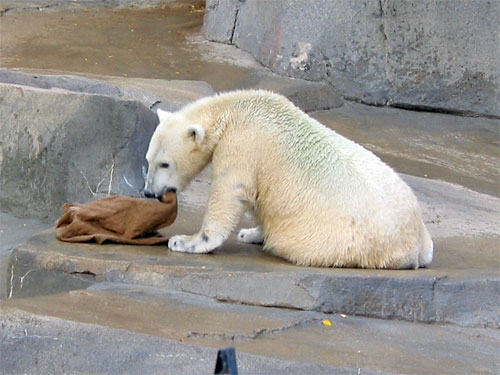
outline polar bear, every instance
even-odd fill
[[[200,231],[192,236],[181,235],[173,236],[168,243],[170,250],[191,253],[209,253],[222,244],[232,232],[245,210],[252,208],[261,227],[241,230],[237,238],[245,242],[264,243],[264,249],[296,264],[306,266],[405,269],[423,267],[432,261],[433,243],[423,222],[419,205],[412,191],[394,171],[368,150],[331,130],[310,117],[281,95],[263,90],[241,90],[221,94],[198,100],[173,113],[158,110],[159,124],[152,137],[146,157],[149,166],[145,187],[146,197],[160,197],[167,191],[180,191],[210,162],[212,162],[212,181],[208,205]]]

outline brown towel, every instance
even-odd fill
[[[59,240],[71,242],[85,242],[93,240],[101,244],[106,241],[121,243],[143,245],[151,245],[161,243],[165,243],[169,240],[154,231],[170,225],[176,220],[177,210],[177,199],[175,193],[167,193],[162,198],[161,202],[141,199],[118,195],[106,197],[86,204],[67,203],[63,205],[63,215],[56,224],[56,235]]]

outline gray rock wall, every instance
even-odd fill
[[[317,81],[325,80],[340,89],[346,97],[372,104],[419,108],[498,117],[500,113],[499,75],[500,77],[498,26],[500,22],[500,2],[496,0],[304,0],[207,0],[204,32],[208,39],[232,44],[252,53],[257,60],[274,71],[294,77]]]
[[[157,123],[156,108],[176,110],[189,102],[213,93],[211,86],[203,82],[136,79],[125,79],[118,77],[107,77],[110,82],[68,75],[40,75],[0,69],[0,211],[12,213],[16,216],[31,216],[50,221],[60,217],[60,206],[67,201],[83,203],[108,194],[122,194],[134,196],[142,196],[144,181],[143,175],[147,166],[145,155],[153,132]]]
[[[30,215],[45,219],[54,219],[60,215],[60,207],[65,201],[84,202],[101,194],[118,194],[139,195],[143,187],[143,171],[148,144],[157,122],[157,116],[138,101],[119,100],[112,97],[54,89],[50,90],[0,83],[0,117],[2,121],[0,128],[0,202],[2,209],[19,215]]]

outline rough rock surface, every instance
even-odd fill
[[[173,339],[169,339],[131,332],[126,330],[104,327],[100,324],[88,324],[9,309],[3,313],[0,322],[0,339],[2,343],[0,354],[0,362],[6,374],[31,373],[51,375],[58,374],[87,374],[91,373],[102,374],[210,374],[214,372],[217,349],[198,345],[186,344]],[[301,363],[243,353],[237,353],[238,370],[243,374],[324,374],[355,375],[357,370],[309,363]],[[383,372],[367,370],[362,373],[370,375],[387,374]]]
[[[193,100],[213,93],[213,88],[202,82],[186,81],[129,80],[124,88],[107,82],[83,77],[39,75],[0,70],[0,114],[3,119],[0,129],[1,140],[0,169],[0,204],[3,211],[11,212],[18,216],[32,216],[50,221],[60,216],[60,206],[67,201],[84,202],[104,194],[142,195],[146,162],[144,157],[152,134],[157,124],[157,116],[150,108],[176,109]],[[151,86],[157,86],[156,94],[142,90]],[[121,78],[114,78],[119,83]]]
[[[46,89],[61,89],[73,92],[102,95],[122,100],[140,101],[145,106],[150,109],[160,108],[171,111],[177,110],[182,106],[201,97],[213,95],[215,92],[209,84],[199,81],[177,80],[143,79],[139,78],[103,77],[97,79],[72,75],[59,75],[33,74],[7,69],[0,69],[0,83],[11,84]]]
[[[143,187],[144,156],[157,122],[156,115],[138,101],[118,100],[108,96],[64,91],[59,89],[48,90],[0,83],[0,116],[4,119],[0,128],[2,147],[0,179],[0,203],[3,208],[20,215],[32,214],[40,218],[54,218],[59,215],[61,204],[67,201],[85,201],[102,193],[120,193],[137,196]]]
[[[495,246],[499,237],[492,237],[489,241],[468,243],[466,239],[435,239],[436,253],[431,268],[412,271],[330,269],[295,266],[279,258],[262,253],[259,246],[237,243],[234,236],[212,255],[196,255],[170,252],[163,246],[138,248],[124,245],[71,244],[56,241],[53,230],[36,235],[13,251],[8,268],[8,297],[29,297],[85,288],[100,282],[114,282],[137,285],[147,285],[236,303],[348,314],[389,319],[395,318],[413,321],[454,323],[465,326],[498,326],[500,289]],[[161,232],[167,236],[182,233],[194,233],[203,215],[197,210],[190,214],[182,213],[175,224]]]
[[[134,374],[212,374],[215,363],[215,348],[236,347],[239,374],[334,374],[339,375],[370,374],[447,374],[468,375],[473,373],[494,374],[500,336],[497,329],[482,329],[363,318],[358,317],[223,303],[203,297],[143,286],[102,283],[85,290],[25,299],[3,301],[0,334],[2,345],[0,356],[3,370],[9,373],[26,373],[49,374],[67,373]]]
[[[207,11],[204,21],[204,33],[211,40],[232,44],[252,53],[257,60],[274,71],[301,78],[328,81],[349,97],[371,104],[424,108],[499,117],[500,92],[499,87],[500,68],[497,62],[499,51],[497,35],[494,31],[500,22],[499,1],[483,1],[472,2],[448,0],[436,2],[428,0],[330,1],[288,0],[270,1],[208,0],[206,6]]]

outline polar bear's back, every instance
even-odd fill
[[[251,121],[252,125],[263,133],[247,141],[263,142],[262,137],[266,138],[268,146],[266,153],[278,154],[279,159],[284,163],[280,168],[286,175],[295,174],[304,180],[305,185],[316,189],[331,192],[341,187],[339,192],[345,191],[346,185],[353,189],[370,186],[381,191],[385,190],[384,186],[393,184],[407,186],[394,171],[371,152],[360,145],[333,131],[306,114],[282,96],[264,91],[255,91],[257,97],[261,97],[255,104],[257,110],[251,107],[249,116],[255,117],[256,121]]]

